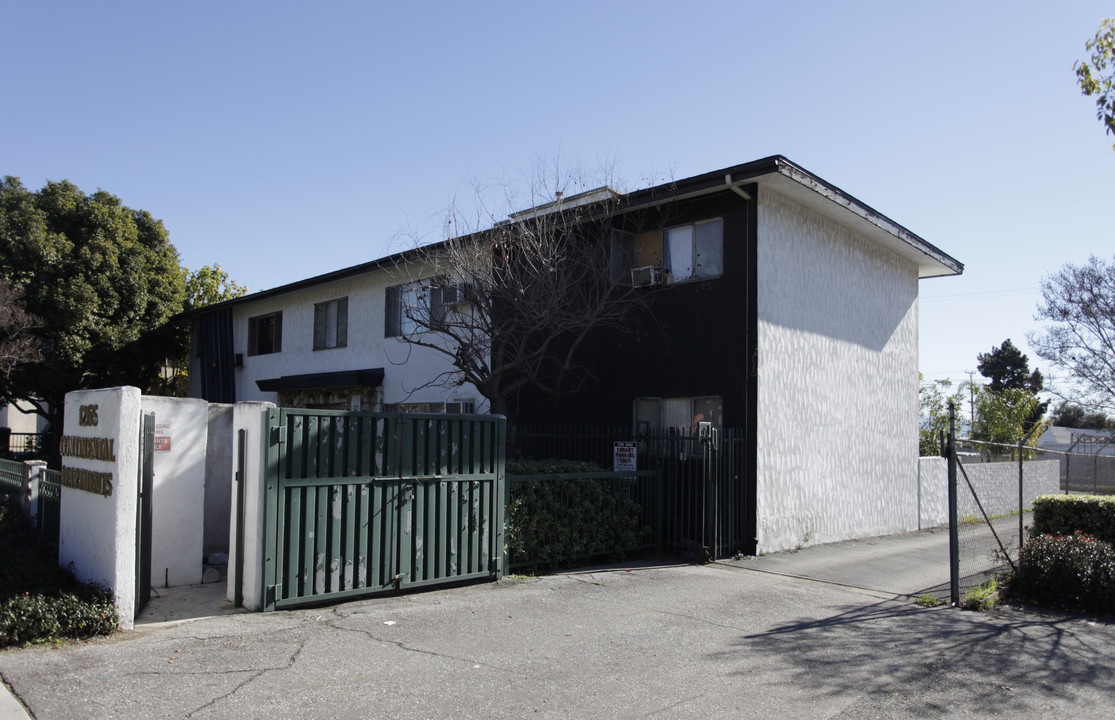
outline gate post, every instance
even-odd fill
[[[507,425],[506,417],[499,416],[496,424],[495,441],[493,451],[495,455],[495,484],[492,495],[495,508],[493,549],[496,560],[496,580],[501,579],[509,568],[509,561],[507,543],[507,527],[510,504],[510,484],[507,480],[506,473]]]
[[[23,461],[22,468],[23,491],[21,497],[22,511],[38,523],[39,499],[39,486],[43,471],[47,468],[47,463],[41,460]]]
[[[64,410],[63,436],[60,441],[62,460],[59,547],[59,565],[73,564],[75,575],[81,581],[102,584],[113,591],[121,629],[132,629],[136,611],[137,517],[140,464],[140,441],[141,393],[136,387],[119,387],[107,389],[67,392]]]
[[[228,468],[230,473],[238,473],[239,481],[230,483],[230,508],[235,507],[239,497],[239,512],[229,520],[229,556],[234,559],[235,572],[229,572],[226,599],[234,603],[238,598],[246,609],[256,611],[264,609],[265,589],[275,584],[275,531],[266,532],[265,526],[274,522],[274,515],[267,517],[267,511],[274,513],[277,508],[278,447],[278,424],[279,412],[272,403],[252,401],[236,403],[233,407],[231,431],[237,440]],[[272,432],[269,420],[274,423],[276,430]],[[271,580],[265,579],[270,571]]]
[[[280,468],[279,457],[279,445],[286,439],[281,436],[284,429],[281,425],[281,411],[273,406],[265,411],[261,432],[265,458],[262,477],[263,515],[262,521],[263,531],[262,556],[263,564],[263,575],[259,605],[263,611],[274,610],[277,598],[278,556],[280,548],[278,506]]]
[[[958,522],[957,477],[957,462],[955,428],[955,405],[950,400],[949,405],[948,463],[947,468],[949,517],[950,581],[950,600],[953,606],[958,606],[960,601],[959,592],[960,583],[959,574],[959,545]]]

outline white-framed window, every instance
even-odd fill
[[[634,235],[617,232],[612,235],[611,258],[614,277],[619,278],[622,274],[619,268],[628,267],[632,284],[637,287],[715,278],[724,275],[723,248],[724,223],[722,218],[712,218],[697,222]]]
[[[281,352],[282,327],[282,312],[276,312],[268,314],[249,318],[248,356],[254,356]]]
[[[408,283],[387,288],[385,307],[385,337],[400,337],[437,330],[438,326],[446,320],[446,315],[454,305],[462,304],[461,290],[456,286],[430,279]]]
[[[346,297],[315,304],[314,321],[313,349],[317,350],[347,347],[347,306],[348,302]]]
[[[456,398],[445,404],[445,412],[449,414],[475,414],[476,410],[476,400],[473,398]]]
[[[717,277],[723,274],[723,219],[714,219],[667,229],[664,234],[664,251],[666,265],[671,283],[682,282],[693,279],[701,279]]]

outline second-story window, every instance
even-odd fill
[[[613,278],[618,279],[626,272],[630,272],[631,282],[636,287],[710,279],[722,276],[724,271],[723,252],[724,223],[721,217],[659,230],[646,232],[634,236],[627,233],[612,233],[612,249]]]
[[[249,318],[248,356],[254,356],[281,352],[282,324],[282,312],[276,312],[270,314]]]
[[[723,272],[723,221],[718,219],[667,229],[665,235],[665,248],[671,282],[681,282],[691,279],[711,278],[720,276]]]
[[[386,302],[385,337],[403,337],[426,332],[435,331],[446,322],[452,307],[461,304],[460,290],[442,280],[429,279],[386,288]]]
[[[343,347],[347,347],[347,297],[320,303],[314,305],[314,334],[313,349],[318,350]]]

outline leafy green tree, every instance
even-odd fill
[[[145,211],[129,209],[118,198],[102,190],[86,195],[69,181],[49,182],[38,192],[27,190],[15,176],[0,180],[0,279],[23,295],[26,311],[40,318],[43,325],[34,331],[43,355],[39,361],[19,365],[5,378],[0,378],[0,401],[26,400],[57,429],[66,391],[127,384],[146,390],[158,384],[167,359],[181,352],[181,335],[168,321],[183,308],[185,278],[163,224]]]
[[[1033,448],[1048,421],[1040,421],[1045,405],[1029,390],[1021,388],[1005,388],[997,392],[988,386],[976,385],[974,402],[977,420],[972,427],[971,439],[1013,447],[1026,438],[1026,447]]]
[[[1029,415],[1025,420],[1028,428],[1040,421],[1049,403],[1037,401],[1037,394],[1044,389],[1044,380],[1039,370],[1030,371],[1028,359],[1008,338],[998,348],[994,348],[988,353],[977,354],[977,370],[991,381],[988,390],[1001,396],[999,401],[1003,402],[1017,398],[1032,397],[1036,402],[1025,401],[1025,406],[1029,408]],[[977,411],[977,417],[983,422],[983,418]]]
[[[0,376],[9,377],[13,369],[24,363],[35,362],[42,359],[38,341],[33,332],[41,326],[41,321],[25,311],[22,293],[12,289],[6,281],[0,279]]]
[[[919,389],[920,412],[919,433],[919,455],[924,456],[939,455],[941,450],[940,441],[941,434],[948,432],[949,420],[948,403],[952,402],[956,408],[961,408],[963,401],[963,388],[958,387],[955,392],[951,392],[952,382],[946,379],[929,383],[923,382]]]
[[[1080,429],[1093,429],[1098,430],[1115,429],[1115,420],[1100,412],[1089,412],[1084,408],[1078,405],[1063,401],[1051,415],[1051,423],[1056,426]]]
[[[187,273],[185,280],[185,309],[190,310],[241,297],[247,292],[247,288],[235,282],[217,263],[211,266],[204,266],[194,271]]]
[[[1097,117],[1105,126],[1107,134],[1115,135],[1115,19],[1109,18],[1103,20],[1099,29],[1093,38],[1084,43],[1086,50],[1091,53],[1090,61],[1078,61],[1074,67],[1081,90],[1085,96],[1094,97],[1097,107]]]
[[[991,380],[990,387],[992,391],[999,392],[1007,388],[1027,390],[1034,394],[1043,390],[1043,378],[1039,370],[1030,371],[1027,357],[1008,338],[998,348],[994,348],[988,353],[978,353],[977,358],[977,368],[981,374]]]

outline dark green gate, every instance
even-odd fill
[[[504,418],[488,416],[363,413],[302,409],[268,410],[265,489],[264,610],[360,597],[404,588],[502,576],[503,569],[506,504],[504,457],[506,427]]]
[[[137,505],[136,564],[135,602],[134,613],[136,617],[144,609],[150,597],[151,590],[152,524],[154,442],[155,416],[152,412],[141,415],[141,429],[139,446],[141,452],[138,483]]]

